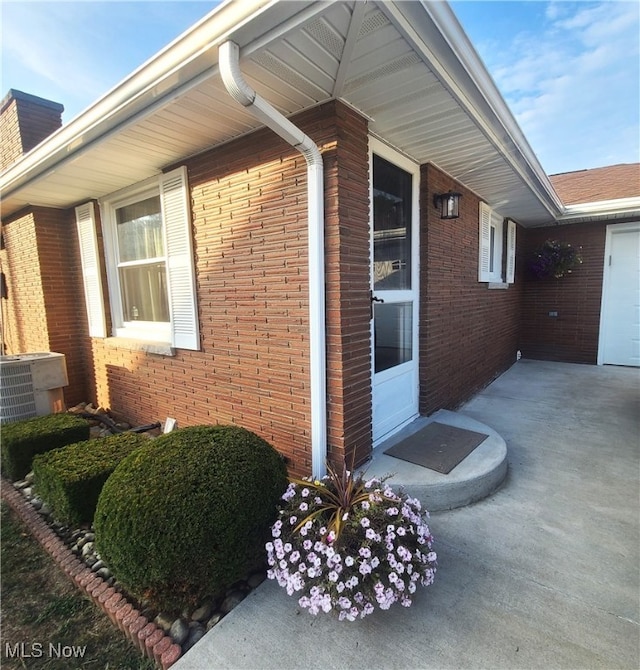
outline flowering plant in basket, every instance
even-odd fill
[[[546,240],[542,246],[535,250],[531,259],[530,266],[530,270],[535,277],[541,279],[549,277],[561,278],[572,272],[572,270],[582,263],[581,247],[577,248],[573,247],[568,243],[562,242],[555,240]]]
[[[354,620],[371,614],[376,608],[387,609],[397,601],[408,608],[418,585],[431,585],[436,569],[436,554],[432,550],[433,538],[426,522],[428,515],[417,500],[395,492],[380,479],[374,478],[365,481],[361,475],[355,477],[345,468],[340,475],[331,468],[322,480],[292,479],[284,495],[279,517],[272,527],[273,540],[266,544],[269,578],[276,579],[289,595],[299,594],[298,604],[313,614],[334,611],[340,620]]]

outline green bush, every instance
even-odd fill
[[[43,453],[77,442],[89,439],[89,423],[81,417],[65,413],[59,413],[2,425],[1,432],[1,462],[3,474],[10,479],[15,481],[24,477],[31,469],[34,456]]]
[[[94,520],[97,549],[116,577],[132,595],[149,601],[161,609],[176,611],[195,602],[204,596],[218,594],[243,577],[249,570],[264,564],[264,545],[269,536],[270,524],[275,521],[279,501],[287,486],[286,468],[280,455],[264,440],[250,431],[234,426],[197,426],[177,430],[152,441],[123,460],[106,482],[99,499]]]
[[[149,438],[143,435],[132,433],[122,433],[101,438],[76,443],[35,457],[33,463],[36,492],[51,508],[54,517],[59,521],[70,524],[90,523],[93,519],[99,495],[105,482],[121,461],[128,455],[148,442]]]

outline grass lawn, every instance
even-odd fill
[[[0,666],[4,669],[52,670],[85,670],[153,670],[156,666],[133,646],[87,596],[83,595],[30,535],[6,504],[1,503],[0,547],[1,555],[1,605],[0,609],[2,633],[0,656]]]

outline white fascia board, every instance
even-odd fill
[[[640,196],[633,197],[591,202],[568,205],[565,206],[563,215],[558,218],[558,223],[571,223],[572,219],[582,219],[588,217],[595,221],[600,217],[610,218],[613,216],[617,217],[626,216],[638,216],[640,219]]]
[[[614,213],[623,213],[631,209],[631,211],[640,209],[640,195],[634,197],[597,201],[568,205],[565,206],[565,213],[568,217],[573,214]]]
[[[452,10],[446,2],[422,0],[418,2],[378,2],[380,8],[401,33],[424,58],[453,96],[472,117],[503,158],[526,183],[552,217],[556,218],[564,212],[563,204],[512,114]],[[420,20],[419,11],[426,13],[449,49],[440,49],[427,34],[424,17]],[[464,87],[462,78],[465,74],[468,82]]]
[[[212,49],[242,27],[276,4],[279,0],[227,0],[150,59],[70,122],[62,127],[8,168],[0,177],[0,189],[6,197],[24,185],[54,169],[59,164],[129,122],[147,114],[217,72],[217,51]]]

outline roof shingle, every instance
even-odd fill
[[[551,182],[564,204],[569,205],[610,200],[640,196],[640,162],[631,164],[621,164],[610,166],[564,173],[549,176]]]

